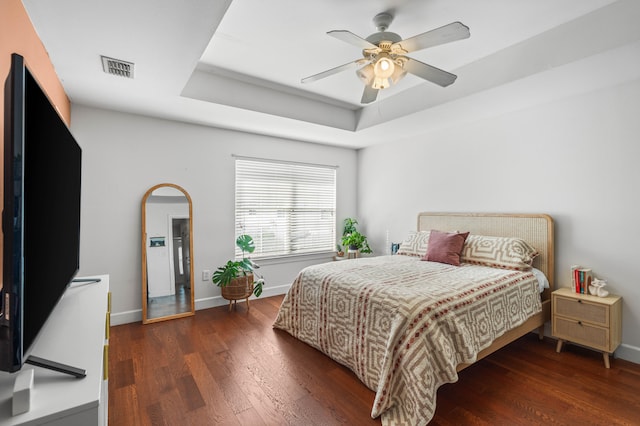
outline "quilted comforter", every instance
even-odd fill
[[[282,303],[274,327],[282,329],[351,369],[366,386],[376,393],[371,417],[381,416],[382,425],[424,425],[430,421],[435,411],[437,388],[443,384],[457,381],[457,364],[474,362],[478,353],[507,331],[519,325],[542,309],[537,282],[532,273],[463,264],[458,267],[439,263],[422,261],[415,257],[394,255],[341,261],[307,267],[300,272]]]

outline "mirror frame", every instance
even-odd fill
[[[142,218],[141,240],[142,244],[142,260],[141,264],[142,276],[142,324],[148,324],[173,319],[186,317],[195,315],[194,285],[193,266],[193,222],[192,201],[190,196],[187,191],[178,185],[170,183],[161,183],[150,188],[145,194],[142,200],[141,206]],[[190,292],[191,310],[179,313],[153,318],[147,318],[147,293],[148,289],[147,278],[147,269],[146,265],[147,261],[146,226],[146,202],[155,190],[164,187],[170,187],[178,190],[183,193],[188,202],[189,208],[189,233],[190,269]]]

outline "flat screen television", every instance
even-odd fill
[[[13,53],[10,71],[5,84],[4,155],[4,202],[2,218],[3,240],[3,272],[2,276],[0,332],[0,371],[17,372],[29,359],[31,347],[47,319],[73,279],[79,268],[81,157],[81,149],[43,90],[26,67],[22,56]]]

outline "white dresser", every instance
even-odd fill
[[[32,355],[86,370],[86,377],[78,379],[69,375],[25,364],[21,370],[34,369],[34,385],[31,398],[31,407],[28,412],[12,416],[12,395],[15,378],[18,373],[11,374],[0,371],[0,425],[41,425],[71,426],[108,425],[108,369],[108,338],[110,307],[109,275],[101,275],[99,283],[74,283],[65,293],[47,321],[31,351]]]

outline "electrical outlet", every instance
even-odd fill
[[[203,270],[202,273],[202,281],[209,281],[211,278],[211,271],[209,270]]]

